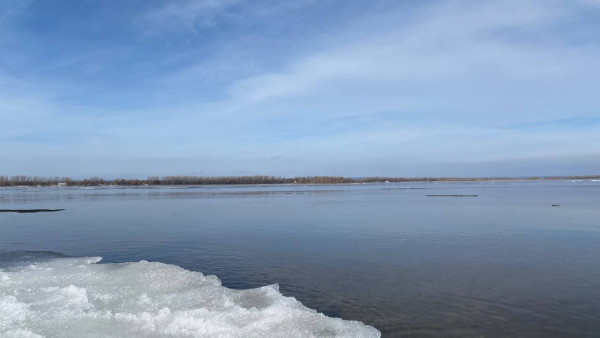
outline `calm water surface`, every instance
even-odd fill
[[[245,186],[94,188],[0,188],[0,208],[66,208],[63,212],[30,214],[0,213],[0,250],[48,250],[75,256],[103,256],[106,263],[143,260],[159,261],[218,276],[226,287],[249,288],[278,283],[283,294],[296,297],[307,306],[332,316],[360,320],[381,330],[384,337],[407,336],[524,336],[600,336],[600,182],[588,181],[531,182],[427,183],[311,186]],[[442,194],[470,194],[478,197],[428,197]]]

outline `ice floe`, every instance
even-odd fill
[[[283,296],[275,285],[245,290],[235,290],[224,287],[218,278],[183,269],[178,266],[146,261],[116,264],[98,264],[100,257],[73,258],[54,253],[34,252],[0,252],[0,337],[379,337],[380,333],[375,329],[360,322],[328,317],[304,306],[294,298]]]

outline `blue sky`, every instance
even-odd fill
[[[86,1],[0,0],[0,174],[141,177],[149,175],[248,175],[255,174],[292,175],[399,176],[504,176],[600,174],[600,5],[599,0],[441,1],[334,0],[260,1],[232,0],[132,1]]]

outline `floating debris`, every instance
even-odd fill
[[[429,197],[478,197],[478,195],[466,194],[430,194],[425,196]]]
[[[0,209],[0,212],[5,212],[24,213],[30,213],[49,212],[54,212],[63,211],[66,209]]]

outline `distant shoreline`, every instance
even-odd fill
[[[345,184],[378,183],[430,182],[469,182],[492,181],[522,181],[545,180],[579,180],[600,179],[600,175],[570,176],[541,176],[519,177],[352,177],[330,176],[304,176],[300,177],[254,176],[177,176],[149,177],[145,179],[117,179],[109,180],[96,177],[84,179],[74,179],[66,177],[40,177],[19,175],[21,176],[0,176],[0,187],[16,187],[23,186],[27,187],[48,186],[152,186],[203,185],[265,185],[288,184]]]

